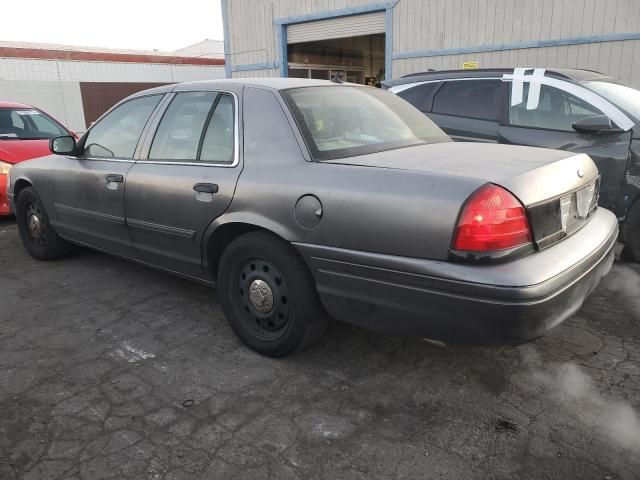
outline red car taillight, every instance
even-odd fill
[[[457,225],[452,247],[456,250],[465,251],[493,251],[514,248],[531,242],[531,232],[524,208],[517,198],[503,188],[493,184],[487,184],[472,194],[465,204]]]

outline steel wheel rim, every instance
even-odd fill
[[[25,223],[28,237],[32,244],[39,247],[43,247],[46,245],[47,229],[46,222],[44,221],[43,214],[39,206],[34,203],[28,203],[25,215]]]
[[[272,263],[264,259],[252,258],[240,262],[236,271],[236,281],[233,285],[235,302],[239,316],[246,329],[259,338],[265,340],[273,340],[282,336],[288,327],[291,314],[291,307],[288,287],[284,277]]]

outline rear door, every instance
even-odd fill
[[[524,82],[522,102],[511,106],[512,82],[505,82],[504,94],[506,99],[504,110],[504,124],[499,127],[499,143],[522,145],[565,150],[588,154],[595,162],[601,175],[600,194],[600,205],[614,210],[616,197],[624,177],[629,154],[631,131],[621,132],[595,132],[581,133],[574,130],[572,126],[575,121],[586,116],[606,114],[601,109],[594,106],[585,99],[554,86],[542,84],[539,91],[537,102],[529,102],[530,83]]]
[[[132,99],[118,106],[108,113],[91,128],[78,146],[84,150],[79,157],[58,156],[56,170],[50,171],[54,203],[54,225],[60,233],[72,239],[113,253],[130,257],[135,257],[125,222],[124,195],[127,175],[134,163],[133,159],[143,131],[152,113],[162,98],[161,93]]]
[[[208,225],[229,207],[241,169],[240,161],[239,102],[237,93],[216,91],[184,91],[173,93],[166,109],[146,138],[142,156],[129,172],[125,200],[128,226],[137,255],[147,263],[189,276],[202,278],[206,276],[202,267],[201,245],[204,232]]]
[[[433,121],[456,141],[469,141],[496,142],[498,137],[499,121],[501,79],[461,79],[446,81],[435,95],[429,116]]]

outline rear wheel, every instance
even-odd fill
[[[49,223],[48,217],[40,199],[32,186],[24,189],[20,192],[16,202],[16,219],[19,232],[24,245],[30,255],[39,260],[52,260],[60,258],[64,256],[70,252],[72,245],[60,237]]]
[[[272,357],[282,357],[313,343],[323,332],[327,323],[327,317],[318,298],[313,280],[305,264],[292,247],[285,242],[266,232],[252,232],[239,237],[226,248],[220,261],[218,276],[218,286],[226,316],[232,329],[244,343],[257,352]]]
[[[628,210],[625,222],[623,226],[623,239],[626,246],[627,255],[630,255],[636,262],[640,262],[640,200],[636,200]]]

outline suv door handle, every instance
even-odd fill
[[[219,188],[217,184],[203,183],[199,183],[194,185],[193,190],[199,193],[203,193],[214,194],[218,192]]]
[[[106,176],[106,181],[109,183],[123,183],[124,179],[123,175],[113,174],[111,174]]]

